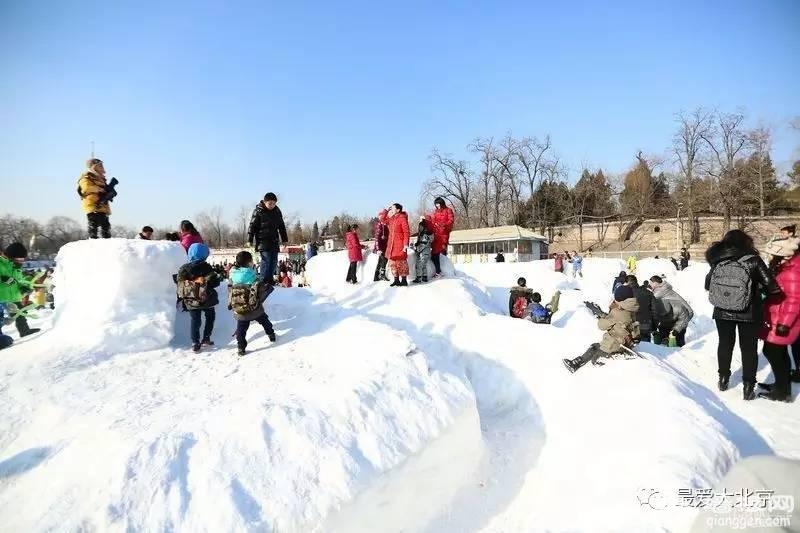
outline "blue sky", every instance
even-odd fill
[[[429,176],[428,154],[433,146],[460,155],[475,136],[541,136],[550,132],[556,150],[575,173],[582,162],[616,173],[630,166],[636,152],[665,153],[674,128],[673,113],[703,105],[731,111],[743,106],[752,120],[775,126],[774,159],[784,167],[796,155],[800,134],[789,131],[788,120],[800,114],[800,3],[794,0],[681,2],[530,2],[526,1],[446,2],[108,2],[0,2],[0,211],[44,219],[57,214],[83,219],[74,187],[93,139],[110,175],[122,180],[111,223],[172,225],[206,208],[221,205],[231,219],[241,205],[253,206],[268,190],[278,193],[282,209],[310,221],[344,211],[366,215],[393,201],[416,207],[422,182]]]

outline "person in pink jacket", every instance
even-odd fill
[[[200,234],[192,223],[187,220],[183,220],[180,225],[180,242],[187,253],[192,244],[199,243],[204,243],[204,242]]]
[[[791,385],[791,365],[787,348],[796,342],[800,336],[800,256],[798,250],[799,238],[787,238],[773,241],[768,244],[765,251],[771,258],[769,267],[775,275],[775,279],[783,293],[779,295],[770,295],[764,303],[764,324],[758,336],[764,340],[763,352],[771,367],[775,378],[775,383],[758,385],[767,391],[759,393],[759,397],[766,398],[771,400],[792,402]]]
[[[357,264],[363,260],[362,248],[358,234],[358,224],[354,224],[348,227],[348,231],[345,235],[345,241],[350,263],[347,274],[346,281],[348,283],[357,284]]]

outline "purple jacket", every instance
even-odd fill
[[[373,236],[375,241],[374,248],[374,252],[385,252],[387,248],[388,240],[389,235],[388,226],[384,224],[379,221],[377,221],[374,226],[373,231]]]
[[[193,235],[187,232],[181,232],[180,237],[180,243],[184,248],[188,253],[188,251],[192,244],[204,242],[202,238],[199,234]]]

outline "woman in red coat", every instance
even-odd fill
[[[408,217],[401,204],[395,203],[380,212],[378,216],[380,222],[388,226],[389,234],[386,251],[386,256],[389,262],[389,267],[395,278],[391,286],[408,286],[407,277],[409,273],[409,266],[407,260],[407,251],[409,246],[410,236]]]
[[[431,258],[434,264],[436,271],[435,278],[441,277],[440,254],[447,255],[447,248],[451,231],[454,223],[454,214],[451,208],[447,207],[443,198],[437,197],[434,201],[435,210],[432,214],[422,218],[427,221],[428,227],[432,228],[434,237],[431,248]]]
[[[347,283],[357,284],[357,277],[356,273],[358,263],[363,260],[362,250],[358,233],[358,224],[354,224],[348,227],[348,231],[345,235],[345,242],[348,253],[348,258],[350,262],[346,279]]]
[[[765,302],[764,315],[764,327],[759,335],[764,341],[763,353],[769,362],[775,378],[774,384],[758,384],[768,392],[759,393],[760,397],[781,401],[792,401],[790,372],[791,366],[787,348],[800,338],[800,264],[800,256],[798,251],[799,238],[789,238],[774,241],[768,244],[766,253],[772,256],[770,266],[775,274],[775,280],[783,291],[783,295],[769,296]]]

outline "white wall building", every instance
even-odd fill
[[[498,252],[502,251],[507,262],[524,262],[542,259],[548,257],[548,245],[545,237],[525,228],[513,225],[495,227],[453,231],[450,236],[448,251],[448,257],[455,263],[494,262]]]

